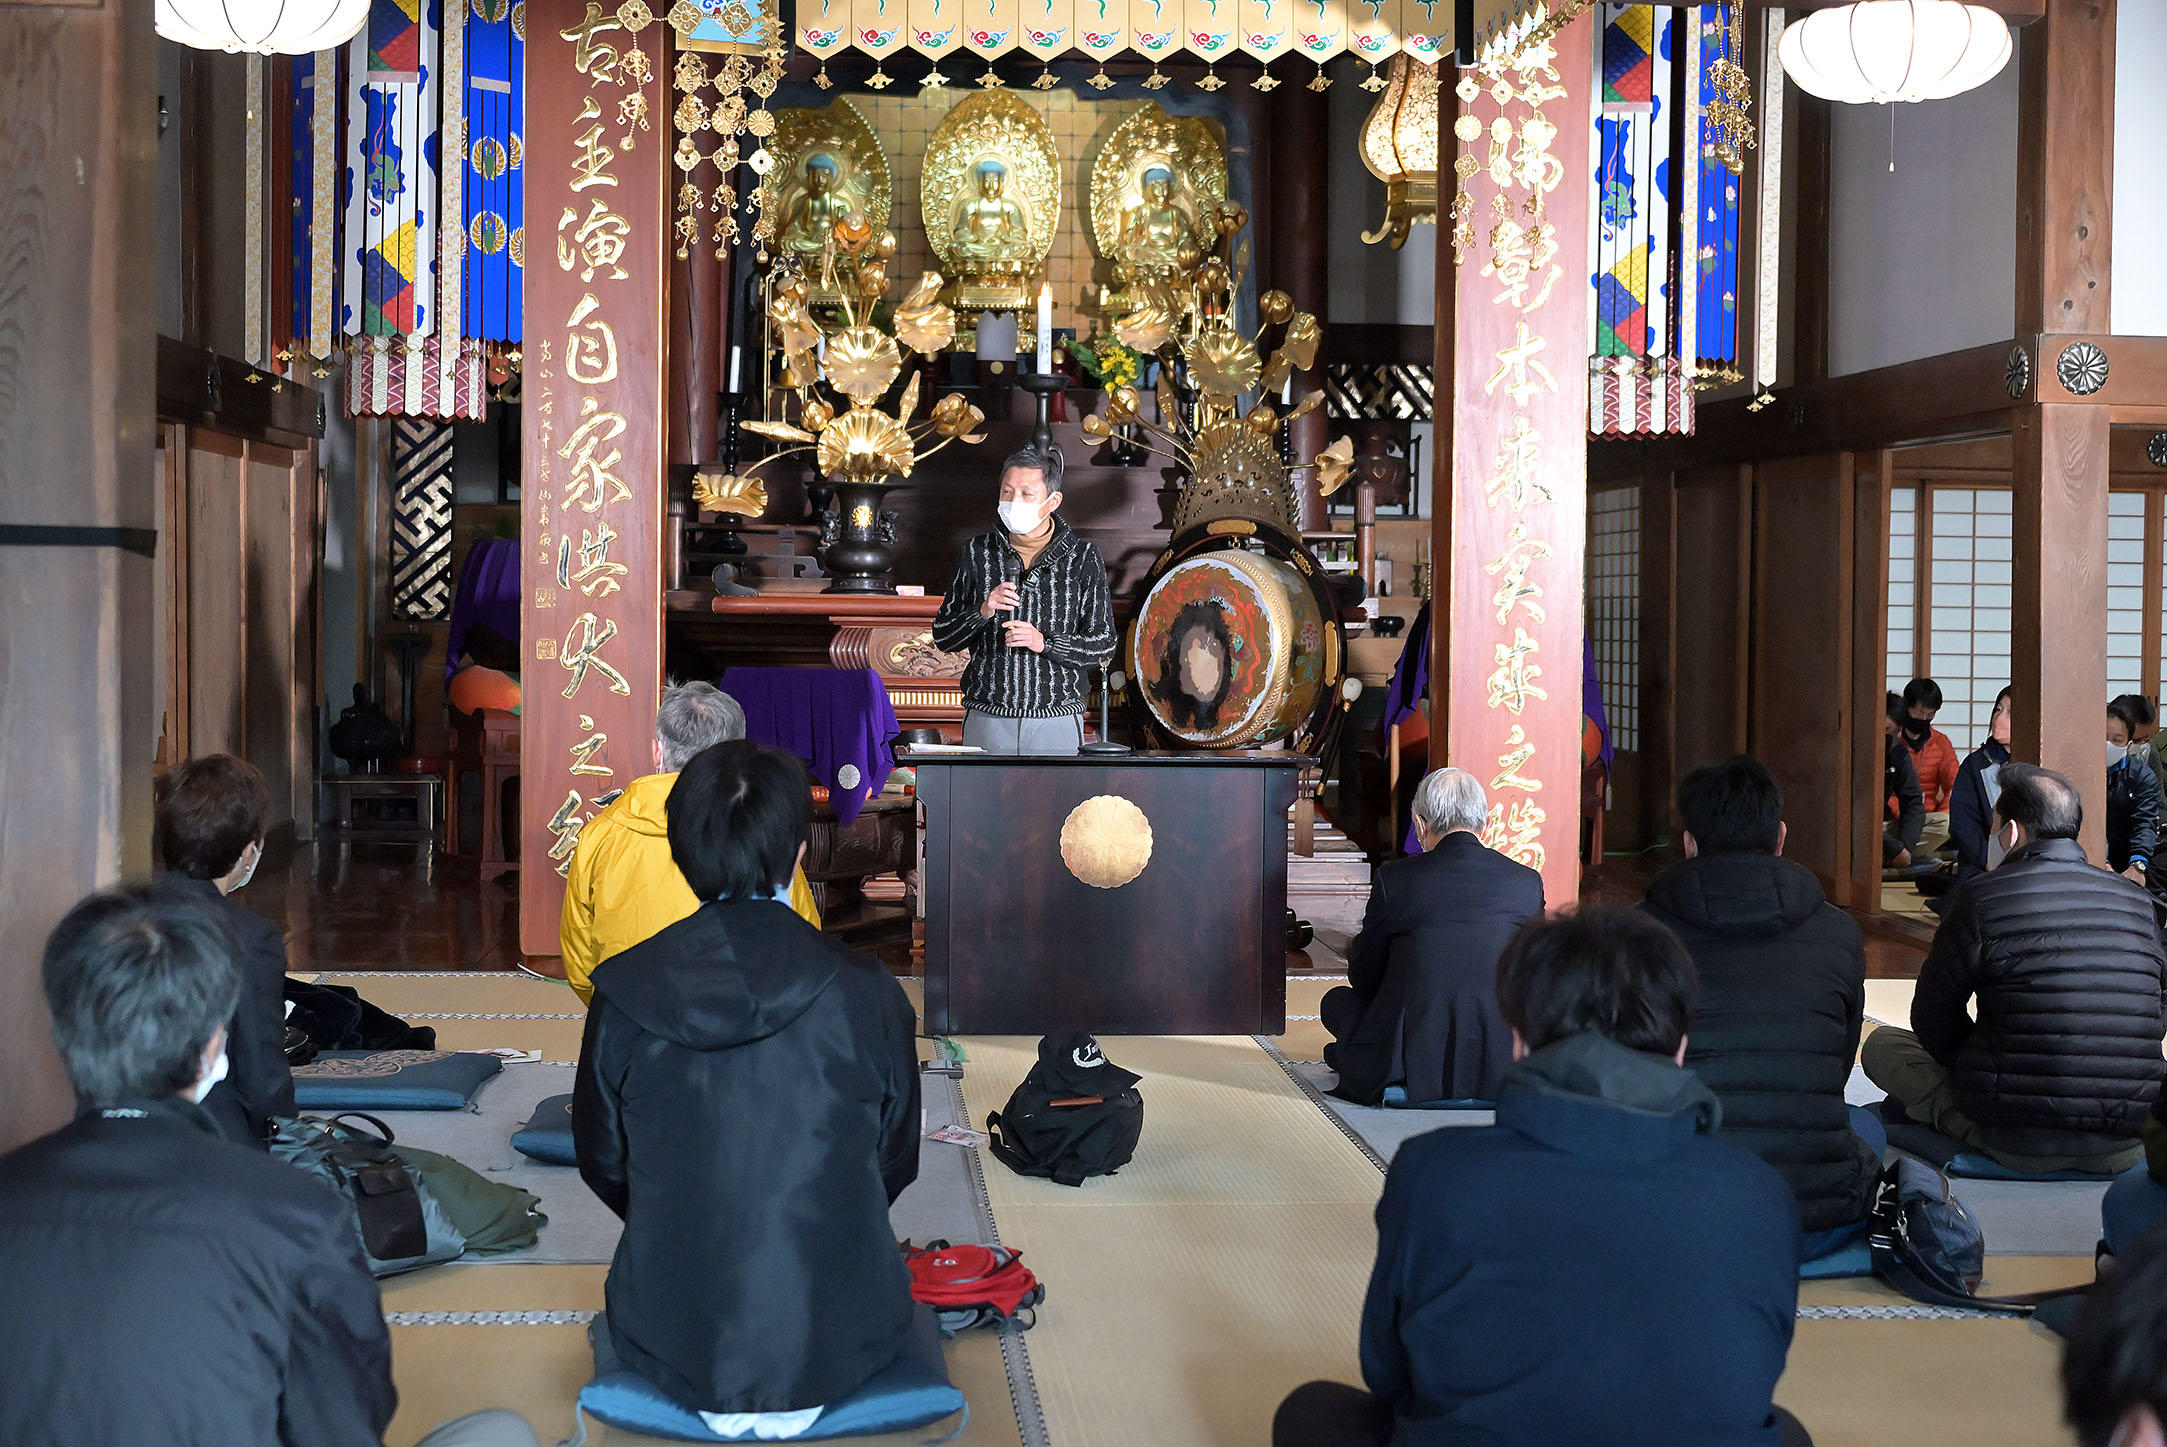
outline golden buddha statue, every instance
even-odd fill
[[[773,215],[779,219],[776,246],[781,255],[798,259],[811,292],[810,303],[826,315],[842,300],[823,278],[821,258],[838,223],[849,221],[877,236],[886,229],[892,207],[890,170],[885,155],[869,124],[848,98],[840,98],[824,109],[781,109],[776,114],[776,132],[767,144],[782,163],[769,176]]]
[[[927,142],[921,174],[921,207],[929,244],[952,283],[950,304],[962,311],[1020,311],[1028,306],[1037,289],[1034,276],[1044,264],[1059,226],[1061,197],[1060,159],[1049,125],[1034,106],[1013,91],[989,90],[967,95],[947,113]]]
[[[1176,177],[1168,165],[1153,163],[1144,170],[1142,199],[1127,210],[1115,252],[1116,260],[1141,271],[1156,271],[1194,264],[1196,253],[1194,237],[1187,215],[1172,201]]]
[[[1166,286],[1184,284],[1216,239],[1208,220],[1228,197],[1224,139],[1209,119],[1171,116],[1156,104],[1146,103],[1128,114],[1106,137],[1092,168],[1087,199],[1094,246],[1105,266],[1101,276],[1105,313],[1111,320],[1149,304]]]
[[[975,169],[977,192],[957,205],[952,241],[958,256],[974,262],[1007,262],[1025,255],[1031,239],[1030,220],[1021,207],[1003,195],[1008,170],[998,159],[982,160]]]

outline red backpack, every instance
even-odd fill
[[[1020,1253],[1006,1248],[935,1241],[922,1248],[903,1243],[913,1299],[934,1307],[944,1337],[981,1325],[1001,1325],[1015,1320],[1025,1330],[1035,1323],[1035,1308],[1044,1298],[1044,1288],[1034,1273],[1020,1263]]]

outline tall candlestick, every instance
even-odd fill
[[[729,377],[727,391],[733,396],[738,394],[739,388],[741,348],[733,343],[730,353]]]
[[[1036,370],[1041,376],[1053,372],[1052,357],[1052,319],[1050,293],[1050,285],[1043,283],[1038,298],[1037,327]]]

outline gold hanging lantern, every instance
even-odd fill
[[[1395,250],[1403,245],[1414,223],[1436,224],[1440,146],[1439,121],[1438,64],[1415,61],[1403,53],[1392,59],[1386,86],[1362,127],[1360,146],[1363,162],[1387,187],[1386,217],[1375,232],[1363,232],[1363,241],[1372,244],[1388,239]]]

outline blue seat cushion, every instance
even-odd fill
[[[1871,1248],[1863,1237],[1820,1257],[1802,1263],[1799,1270],[1800,1280],[1812,1280],[1870,1275],[1872,1271]]]
[[[1404,1085],[1395,1084],[1386,1086],[1383,1095],[1383,1107],[1393,1109],[1438,1110],[1494,1110],[1494,1102],[1475,1098],[1451,1099],[1433,1101],[1409,1102]]]
[[[545,1098],[536,1104],[530,1119],[509,1138],[513,1148],[526,1156],[549,1164],[570,1166],[577,1164],[573,1138],[570,1093]]]
[[[296,1106],[304,1110],[446,1110],[466,1108],[483,1083],[503,1069],[503,1062],[494,1055],[465,1052],[397,1050],[393,1051],[323,1051],[311,1063],[293,1070]]]
[[[2007,1181],[2064,1182],[2106,1182],[2120,1174],[2064,1170],[2035,1173],[2019,1171],[1926,1126],[1915,1123],[1890,1124],[1888,1134],[1891,1146],[1938,1167],[1951,1177]]]
[[[807,1441],[878,1434],[920,1428],[967,1409],[963,1393],[949,1381],[933,1311],[920,1308],[897,1358],[847,1399],[828,1405],[809,1430],[788,1440]],[[605,1317],[597,1316],[588,1330],[595,1357],[596,1377],[579,1394],[577,1407],[611,1426],[668,1440],[703,1443],[756,1440],[753,1436],[725,1437],[710,1431],[698,1413],[675,1402],[653,1385],[620,1365],[609,1340]]]

